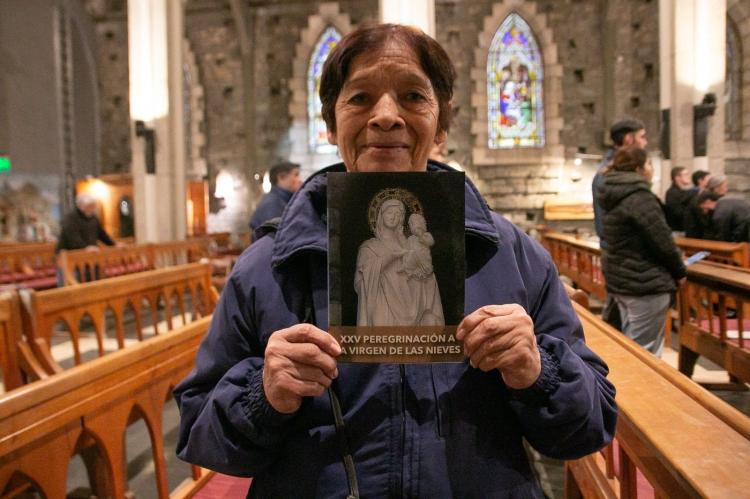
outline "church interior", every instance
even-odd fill
[[[277,192],[285,196],[276,218],[299,185],[323,168],[346,160],[331,142],[319,93],[325,61],[340,41],[360,27],[385,22],[416,26],[442,45],[455,68],[449,133],[430,158],[466,174],[491,209],[542,245],[556,265],[592,351],[607,362],[619,409],[615,441],[598,452],[570,461],[551,459],[526,446],[536,475],[547,498],[743,497],[750,491],[750,165],[750,0],[5,0],[0,0],[0,463],[0,497],[239,498],[252,491],[252,479],[229,476],[177,459],[180,415],[171,391],[187,376],[240,256],[259,241],[253,214]],[[659,315],[664,324],[656,353],[624,334],[626,325],[605,320],[609,304],[622,311],[611,275],[620,225],[603,234],[596,225],[596,176],[609,174],[629,142],[645,150],[650,193],[662,206],[659,223],[669,230],[668,244],[688,262]],[[680,210],[697,210],[703,231],[692,233],[682,212],[672,224],[670,195],[679,196]],[[86,223],[94,239],[78,242],[65,233]],[[657,248],[645,243],[644,260],[662,265]],[[614,131],[621,123],[637,123],[623,131],[625,146]],[[730,213],[719,221],[722,204]]]

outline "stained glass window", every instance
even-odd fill
[[[735,24],[727,17],[726,34],[726,68],[725,91],[726,95],[725,106],[725,131],[726,139],[731,140],[738,140],[742,138],[742,69],[741,64],[742,58],[740,37]]]
[[[542,84],[543,74],[541,54],[531,28],[521,16],[512,12],[503,22],[495,34],[490,47],[487,65],[488,137],[488,148],[495,149],[522,147],[542,147],[544,143],[544,117]]]
[[[320,81],[323,65],[329,54],[342,37],[334,27],[329,27],[323,32],[316,45],[312,54],[308,71],[307,83],[308,97],[308,139],[310,151],[316,153],[334,153],[337,147],[328,143],[326,125],[322,117],[322,106],[319,96]]]

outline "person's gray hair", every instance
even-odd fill
[[[89,204],[96,202],[96,198],[88,193],[84,192],[80,193],[76,196],[76,205],[79,209]]]
[[[727,176],[723,174],[717,174],[711,176],[706,186],[706,190],[712,191],[727,181]]]

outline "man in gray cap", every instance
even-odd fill
[[[605,252],[606,248],[603,237],[603,226],[604,208],[600,200],[600,193],[604,186],[604,171],[609,165],[615,153],[618,149],[633,145],[645,149],[648,143],[646,135],[645,125],[640,120],[629,118],[619,120],[613,124],[609,133],[615,148],[608,151],[592,181],[592,187],[595,231],[600,240],[601,249]],[[618,307],[612,298],[607,296],[602,312],[602,319],[617,329],[621,329],[621,320]]]

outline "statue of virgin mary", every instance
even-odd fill
[[[354,284],[358,297],[357,326],[401,326],[440,325],[444,324],[442,307],[436,281],[433,274],[431,279],[422,280],[410,279],[404,268],[403,258],[409,250],[404,232],[404,223],[406,212],[404,202],[396,198],[387,198],[378,206],[373,237],[361,244],[358,253]],[[431,289],[423,289],[426,285]]]

